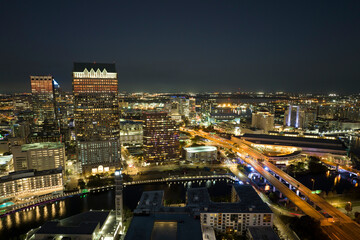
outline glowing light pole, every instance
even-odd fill
[[[314,187],[315,179],[312,178],[311,180],[313,184],[312,185],[312,190],[314,190]]]

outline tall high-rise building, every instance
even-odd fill
[[[189,118],[191,119],[195,119],[196,115],[196,99],[194,98],[189,98]]]
[[[118,167],[120,163],[119,144],[118,140],[119,136],[119,106],[117,97],[118,89],[118,82],[115,64],[97,63],[74,63],[73,76],[74,114],[76,139],[78,142],[78,156],[80,167],[84,173],[93,173],[113,171]]]
[[[266,111],[258,111],[260,112],[252,113],[252,127],[258,128],[259,129],[264,130],[265,133],[269,133],[267,132],[273,130],[274,126],[274,115]]]
[[[67,101],[67,97],[61,88],[57,81],[53,80],[54,98],[55,113],[56,123],[59,129],[61,137],[61,141],[68,141],[70,140],[69,121],[68,108],[70,107]]]
[[[118,90],[118,84],[117,73],[115,68],[115,64],[97,63],[74,63],[73,76],[74,111],[75,127],[77,140],[83,140],[87,141],[92,140],[106,140],[118,137],[119,133],[119,112],[117,96]]]
[[[288,108],[285,112],[284,117],[284,125],[287,126],[297,128],[304,128],[305,117],[305,113],[301,108],[300,106],[291,105],[290,104]]]
[[[144,125],[143,128],[143,135],[144,139],[143,144],[144,150],[145,160],[152,162],[160,162],[178,159],[179,155],[178,129],[174,122],[166,112],[154,112],[152,113],[144,113],[143,116]]]
[[[55,123],[55,110],[54,87],[54,82],[53,78],[50,74],[49,76],[30,76],[31,83],[32,99],[32,105],[34,117],[34,121],[35,125],[42,125],[43,123],[47,123],[51,124]]]

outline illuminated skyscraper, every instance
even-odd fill
[[[114,170],[120,165],[119,145],[118,141],[119,135],[119,112],[117,95],[118,89],[118,85],[117,74],[115,68],[115,64],[91,63],[74,63],[73,78],[74,112],[76,139],[78,142],[78,156],[83,173],[94,173]]]
[[[290,104],[288,108],[285,112],[284,117],[284,125],[287,126],[297,128],[304,128],[305,112],[302,110],[301,110],[300,106],[291,105]]]
[[[114,138],[119,135],[119,113],[117,96],[118,88],[118,82],[115,64],[91,63],[74,63],[73,76],[74,111],[75,127],[77,140],[83,140],[87,141],[92,140],[105,140]]]
[[[30,76],[31,83],[32,99],[32,105],[34,117],[34,122],[36,125],[40,125],[47,121],[48,122],[55,122],[55,110],[54,87],[54,82],[53,77],[49,75],[50,76]]]
[[[143,116],[144,125],[143,130],[143,135],[144,139],[143,144],[145,156],[145,160],[152,162],[160,162],[172,160],[177,160],[179,156],[179,151],[178,130],[174,122],[166,112],[156,112],[154,113],[144,113]]]

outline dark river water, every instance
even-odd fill
[[[30,230],[38,227],[47,221],[54,219],[60,219],[64,218],[93,209],[98,210],[102,209],[107,210],[114,209],[114,190],[108,190],[84,195],[87,197],[77,196],[71,197],[60,201],[41,206],[39,206],[32,210],[14,213],[5,217],[0,220],[0,240],[15,239],[20,239]],[[210,195],[217,197],[229,195],[231,191],[231,181],[204,181],[200,183],[196,182],[190,184],[186,182],[182,182],[179,184],[171,184],[171,185],[162,183],[154,184],[138,185],[128,186],[124,188],[124,206],[132,210],[136,207],[143,191],[160,190],[164,190],[165,194],[165,200],[170,201],[179,201],[180,199],[185,202],[186,189],[190,187],[208,187]]]
[[[327,193],[332,192],[337,194],[341,194],[346,192],[351,189],[352,189],[356,186],[355,184],[359,181],[354,178],[352,178],[346,173],[339,174],[334,172],[331,172],[327,173],[314,175],[310,174],[301,176],[296,176],[296,179],[310,189],[315,188],[312,190],[321,190]],[[316,180],[315,181],[313,186],[313,184],[312,179]]]

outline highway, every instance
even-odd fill
[[[259,164],[253,161],[251,161],[251,166],[265,178],[273,186],[285,195],[292,202],[304,212],[305,214],[310,216],[318,220],[323,220],[324,216],[305,201],[303,200],[285,185],[282,183],[270,173],[262,168]],[[237,175],[237,171],[235,169],[231,168],[231,169],[235,175]],[[250,160],[244,160],[247,162],[250,164]]]
[[[245,153],[252,158],[242,158],[265,178],[291,201],[297,206],[306,214],[321,222],[323,231],[333,240],[351,240],[360,239],[360,225],[353,221],[346,215],[338,210],[325,200],[316,194],[312,194],[310,189],[309,189],[299,182],[267,161],[267,157],[260,152],[246,144],[241,139],[229,140],[201,131],[196,131],[188,129],[180,129],[193,135],[197,135],[210,140],[226,148],[231,149],[236,152],[241,154]],[[316,205],[333,217],[332,221],[326,221],[326,218],[319,212],[298,196],[284,184],[282,183],[253,159],[260,160],[264,160],[263,164],[287,182],[298,189],[305,196]]]
[[[342,222],[352,222],[352,220],[346,215],[334,207],[324,199],[320,197],[320,196],[316,194],[312,194],[312,191],[298,181],[287,174],[275,166],[271,163],[267,161],[264,161],[263,164],[267,167],[273,172],[280,176],[281,178],[295,187],[304,195],[310,199],[314,204],[324,210],[330,215],[338,220]]]

